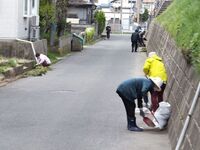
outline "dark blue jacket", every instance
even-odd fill
[[[148,101],[147,93],[152,90],[153,90],[153,86],[154,86],[153,82],[149,79],[145,78],[132,78],[134,79],[130,79],[123,82],[118,86],[117,91],[121,93],[124,97],[131,101],[134,101],[136,99],[141,100],[143,97],[147,103]]]
[[[138,32],[134,32],[133,34],[132,32],[131,38],[131,42],[138,42],[139,40],[139,33]]]

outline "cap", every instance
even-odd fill
[[[149,59],[150,58],[154,55],[156,55],[156,52],[150,52],[148,55]]]
[[[152,80],[152,82],[156,85],[159,90],[160,91],[161,91],[161,87],[163,83],[162,79],[159,77],[151,77],[148,79]]]

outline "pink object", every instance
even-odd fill
[[[152,120],[147,117],[143,117],[143,121],[146,122],[144,123],[151,127],[155,127],[155,125]]]

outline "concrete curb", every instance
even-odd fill
[[[5,72],[0,74],[0,87],[4,86],[11,82],[16,80],[22,77],[22,74],[33,69],[34,65],[34,61],[30,61],[32,62],[28,62],[16,67],[10,69]]]

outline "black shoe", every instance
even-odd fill
[[[128,123],[127,127],[129,131],[131,131],[142,132],[143,130],[143,129],[138,127],[136,124],[136,118],[135,117],[133,118],[127,117],[128,121],[127,119]]]
[[[142,132],[143,130],[143,129],[136,126],[137,127],[132,127],[128,128],[129,131]]]

